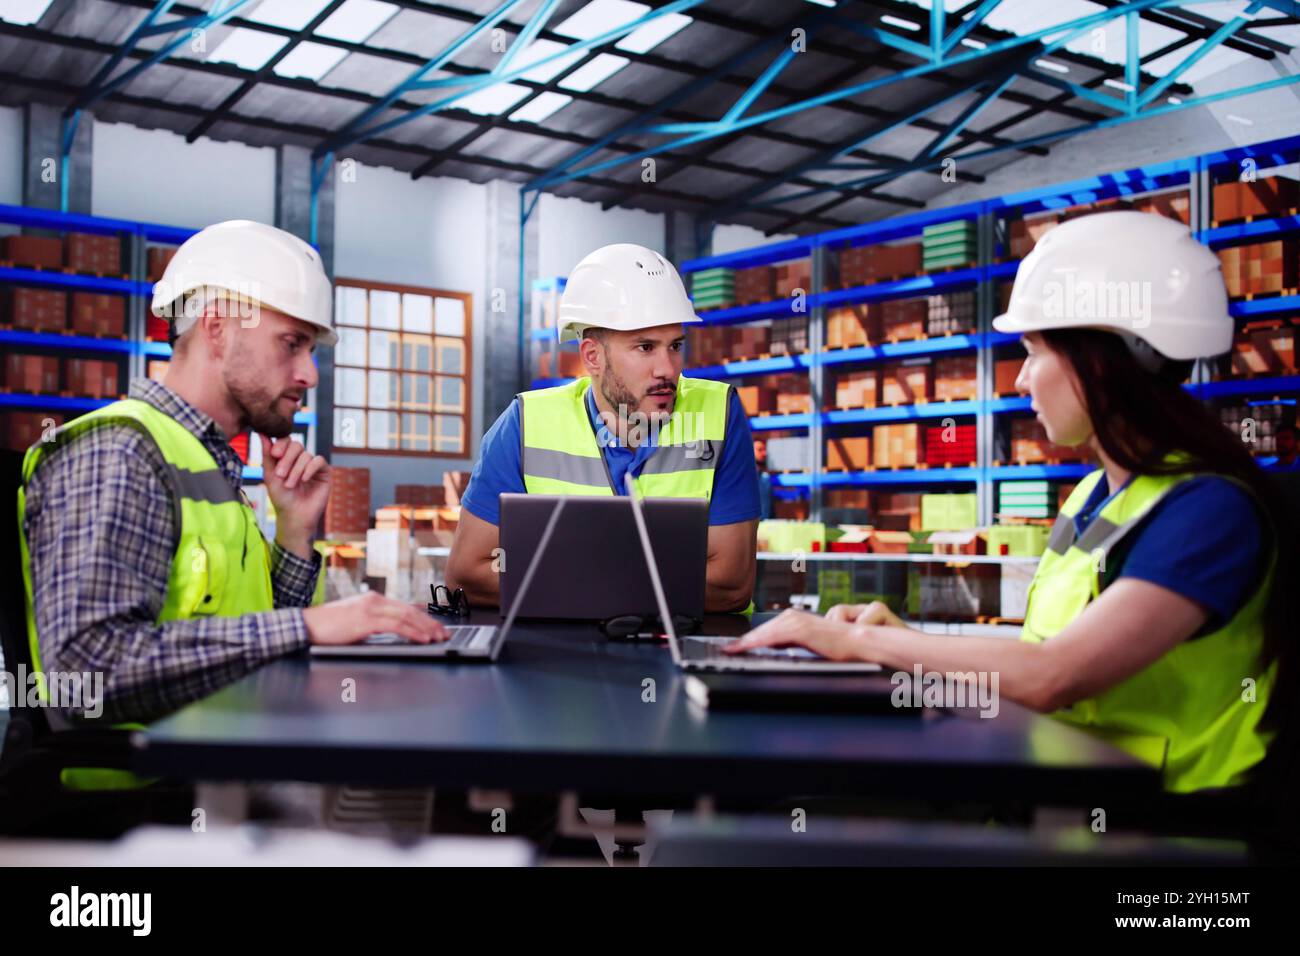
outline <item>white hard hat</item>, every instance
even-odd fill
[[[602,247],[583,258],[570,274],[560,303],[557,324],[560,343],[580,339],[585,328],[592,327],[623,331],[699,321],[676,269],[660,254],[640,245],[621,243]]]
[[[1182,360],[1214,356],[1231,349],[1234,331],[1218,256],[1192,237],[1186,225],[1158,214],[1122,211],[1092,214],[1067,221],[1044,235],[1018,268],[1007,312],[993,320],[995,330],[1010,333],[1072,328],[1095,328],[1119,332],[1146,367],[1160,364],[1159,357]]]
[[[249,220],[233,220],[212,225],[195,234],[180,246],[154,289],[150,311],[157,317],[174,319],[177,335],[184,333],[197,319],[197,309],[176,307],[177,300],[201,290],[208,296],[232,295],[261,304],[318,327],[317,343],[331,346],[338,341],[331,324],[333,292],[318,252],[310,245],[284,230]]]

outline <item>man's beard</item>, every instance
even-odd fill
[[[636,396],[615,371],[606,352],[605,371],[599,384],[601,394],[614,412],[618,413],[621,406],[626,408],[626,414],[630,415],[638,410],[643,396]],[[655,410],[646,415],[651,419],[663,419],[670,416],[670,410],[661,411]],[[668,383],[655,383],[654,388],[666,387]]]
[[[275,411],[276,404],[284,397],[283,393],[273,396],[264,388],[256,384],[255,380],[243,381],[236,376],[225,375],[225,383],[229,394],[241,411],[241,423],[253,431],[272,439],[286,438],[293,432],[293,415],[286,416]],[[237,363],[240,356],[231,356]]]

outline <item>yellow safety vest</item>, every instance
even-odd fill
[[[168,467],[164,476],[173,496],[178,537],[158,623],[204,617],[231,617],[274,609],[269,546],[262,535],[252,508],[235,492],[202,442],[174,419],[145,402],[131,398],[113,403],[76,419],[56,431],[51,442],[39,442],[27,451],[23,466],[23,483],[18,495],[22,567],[27,603],[27,631],[34,670],[42,671],[41,652],[34,611],[31,561],[24,528],[25,486],[50,451],[97,426],[110,422],[127,424],[146,432],[157,445]],[[142,780],[121,770],[79,768],[62,771],[65,785],[78,789],[117,789],[139,786]],[[48,699],[45,683],[38,675],[38,688],[44,701]],[[315,598],[317,604],[323,595],[319,586]],[[139,729],[139,725],[122,725],[122,729]]]
[[[1096,696],[1059,711],[1055,716],[1081,727],[1162,769],[1165,789],[1176,792],[1240,785],[1247,771],[1265,756],[1268,740],[1260,726],[1277,668],[1260,669],[1265,613],[1273,576],[1273,564],[1246,604],[1218,630],[1181,643],[1135,675]],[[1116,547],[1172,488],[1196,475],[1138,475],[1104,506],[1080,536],[1073,521],[1104,474],[1100,469],[1082,479],[1061,510],[1030,588],[1022,641],[1048,641],[1072,622],[1105,587],[1105,562]],[[1253,701],[1247,690],[1253,680]]]
[[[585,401],[591,379],[583,376],[568,384],[520,393],[521,411],[522,466],[525,489],[529,494],[616,495],[603,454],[595,438]],[[730,385],[710,380],[679,377],[674,412],[659,430],[657,447],[634,480],[639,492],[646,497],[711,498],[715,470],[724,448]]]

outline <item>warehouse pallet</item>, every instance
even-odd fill
[[[32,271],[66,275],[125,280],[131,277],[127,274],[116,272],[104,272],[82,271],[76,270],[70,267],[62,266],[55,268],[44,267],[40,265],[17,263],[11,260],[0,260],[0,268],[15,269],[24,269]]]
[[[1295,296],[1300,293],[1300,289],[1291,288],[1281,290],[1261,292],[1244,293],[1243,295],[1232,297],[1229,302],[1245,302],[1285,297]]]
[[[1291,207],[1287,209],[1267,212],[1263,214],[1227,219],[1211,219],[1211,228],[1218,228],[1223,226],[1264,222],[1279,218],[1298,215],[1300,211],[1297,207]]]

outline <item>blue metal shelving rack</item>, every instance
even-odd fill
[[[143,376],[147,358],[169,358],[171,351],[169,344],[145,340],[145,305],[154,285],[144,277],[146,243],[181,244],[196,230],[159,224],[0,204],[0,223],[41,230],[118,235],[127,241],[128,278],[103,277],[18,267],[0,267],[0,285],[38,286],[75,292],[120,294],[128,298],[128,338],[110,339],[0,328],[0,349],[25,348],[126,357],[128,378]],[[0,408],[43,409],[78,414],[109,404],[111,400],[73,396],[0,392]],[[295,414],[295,423],[307,427],[309,446],[313,448],[317,414],[309,410]],[[261,468],[246,466],[244,473],[247,480],[261,480]]]
[[[967,288],[985,290],[1013,278],[1020,262],[1008,258],[996,234],[996,221],[1122,197],[1186,187],[1191,198],[1191,227],[1197,238],[1214,248],[1300,234],[1300,214],[1232,224],[1212,223],[1208,207],[1210,177],[1234,169],[1247,159],[1260,169],[1296,162],[1300,155],[1300,135],[1124,170],[952,207],[936,209],[685,262],[679,266],[682,274],[718,267],[741,269],[807,258],[813,259],[837,250],[920,235],[927,225],[970,220],[979,224],[980,254],[977,264],[969,268],[845,289],[823,289],[814,274],[814,288],[795,313],[791,298],[712,311],[701,316],[707,324],[739,324],[805,313],[818,322],[828,307],[926,295]],[[774,491],[782,497],[813,492],[818,488],[955,485],[974,486],[981,496],[980,522],[992,521],[992,483],[1009,479],[1075,479],[1090,470],[1083,464],[997,465],[991,458],[993,421],[996,415],[1029,411],[1029,398],[993,396],[989,355],[994,348],[1017,342],[1019,337],[991,330],[993,295],[981,292],[979,330],[974,334],[731,362],[687,369],[687,375],[719,379],[779,373],[807,374],[817,383],[819,370],[838,365],[970,351],[980,354],[979,397],[970,401],[752,417],[750,426],[757,434],[786,429],[808,429],[814,445],[823,441],[825,428],[864,423],[957,417],[974,418],[980,430],[980,461],[970,468],[937,468],[851,473],[788,473],[773,475]],[[1201,398],[1290,395],[1300,392],[1300,375],[1194,383],[1187,388]],[[1249,318],[1300,313],[1300,295],[1283,295],[1234,301],[1229,309],[1234,317]],[[538,379],[533,387],[564,383],[567,379]],[[819,395],[813,394],[814,409],[822,407]]]

